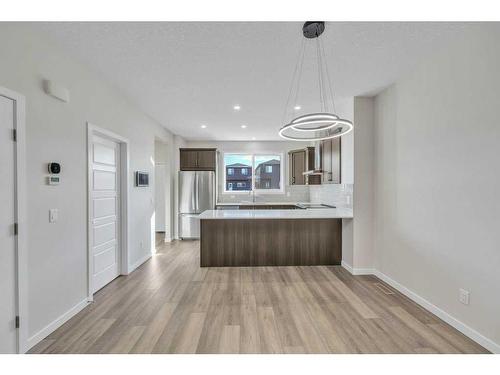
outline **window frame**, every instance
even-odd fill
[[[222,194],[229,194],[233,195],[238,194],[248,195],[255,191],[255,194],[285,194],[285,182],[286,178],[285,173],[285,161],[283,152],[269,151],[271,152],[261,152],[261,151],[254,153],[241,151],[243,152],[223,152],[221,160],[222,164],[223,176],[223,185]],[[227,184],[225,158],[226,155],[234,155],[251,156],[251,168],[250,166],[252,172],[251,177],[251,190],[227,190]],[[255,158],[259,156],[274,156],[280,156],[280,189],[255,189]]]

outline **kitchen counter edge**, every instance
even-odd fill
[[[207,210],[199,215],[199,219],[203,220],[244,219],[353,219],[353,210],[349,208],[340,208],[310,209],[291,210],[289,209],[261,210],[257,209],[249,210]]]

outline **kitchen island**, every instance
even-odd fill
[[[342,257],[342,220],[350,220],[353,216],[352,209],[342,208],[326,208],[324,209],[288,209],[214,210],[207,210],[200,215],[201,229],[200,262],[202,267],[253,266],[287,266],[310,265],[339,265]]]

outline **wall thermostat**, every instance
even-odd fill
[[[136,171],[135,174],[135,178],[136,186],[139,187],[145,187],[149,186],[149,173],[147,172]]]
[[[58,176],[48,176],[48,185],[59,185],[60,181],[60,177]]]
[[[48,164],[48,169],[49,173],[54,174],[59,174],[61,170],[61,168],[60,164],[55,162],[52,162]]]

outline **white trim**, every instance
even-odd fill
[[[353,267],[349,264],[343,260],[341,262],[341,266],[346,269],[349,273],[354,274]]]
[[[370,268],[355,268],[350,265],[346,262],[342,260],[341,262],[341,266],[351,273],[353,275],[370,275],[374,274],[374,270]]]
[[[374,275],[419,305],[447,323],[483,347],[494,353],[500,354],[500,345],[488,338],[484,336],[475,330],[425,299],[378,270],[365,268],[355,268],[346,262],[341,260],[341,266],[354,275]]]
[[[32,336],[27,340],[25,351],[27,351],[45,338],[57,329],[82,310],[91,303],[84,299],[50,323]]]
[[[120,172],[120,265],[120,275],[127,275],[129,272],[128,262],[129,236],[129,217],[128,213],[129,201],[129,182],[130,178],[129,167],[130,160],[129,153],[129,140],[115,133],[87,122],[87,167],[88,171],[87,176],[87,301],[92,302],[93,298],[92,271],[91,267],[92,261],[92,246],[91,219],[90,215],[91,209],[91,201],[90,197],[91,185],[92,161],[91,148],[93,134],[103,136],[120,144],[120,160],[119,164]]]
[[[20,319],[20,327],[17,333],[17,353],[23,353],[27,351],[28,321],[29,317],[28,310],[28,299],[27,238],[27,231],[28,229],[26,211],[26,155],[25,98],[23,95],[9,89],[0,86],[0,95],[7,97],[15,102],[15,115],[14,124],[16,131],[17,140],[15,146],[15,186],[16,200],[15,204],[16,210],[15,214],[18,225],[18,234],[16,239],[17,255],[17,268],[16,272],[17,276],[17,314]]]
[[[132,273],[132,272],[144,263],[149,260],[152,256],[152,254],[150,253],[141,258],[132,265],[129,265],[128,270],[128,274]]]
[[[494,353],[500,354],[500,345],[491,340],[452,316],[446,312],[396,281],[392,279],[388,276],[377,270],[373,270],[373,274],[410,299],[438,317],[468,337],[490,351]]]

